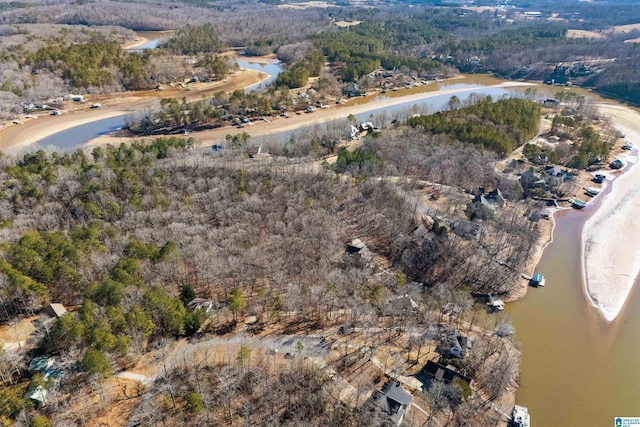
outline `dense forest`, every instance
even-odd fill
[[[149,53],[125,52],[118,43],[97,41],[86,43],[78,43],[65,46],[54,44],[38,49],[35,53],[27,55],[25,64],[37,73],[47,70],[60,76],[63,80],[68,81],[70,86],[75,89],[87,89],[91,87],[102,87],[111,86],[114,82],[116,76],[108,69],[112,67],[119,71],[120,81],[126,90],[137,90],[149,88],[151,84],[149,69]]]
[[[490,97],[486,97],[465,108],[459,108],[460,101],[453,97],[449,102],[452,110],[431,115],[415,117],[408,120],[408,124],[414,127],[421,126],[425,132],[450,135],[459,141],[466,142],[494,151],[502,156],[509,156],[512,151],[537,134],[540,124],[541,109],[537,103],[517,98],[499,100],[495,102]]]

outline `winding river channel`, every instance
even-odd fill
[[[520,343],[523,355],[520,384],[517,395],[517,403],[529,407],[534,426],[613,426],[615,416],[640,417],[640,286],[635,286],[623,310],[613,322],[606,322],[590,304],[585,294],[582,275],[581,236],[583,224],[599,205],[596,201],[583,210],[569,210],[556,213],[553,240],[546,248],[536,271],[545,274],[547,287],[537,289],[531,288],[523,299],[507,305],[507,311],[516,329],[516,340]],[[69,129],[39,142],[39,146],[55,146],[63,149],[85,143],[99,135],[110,132],[124,123],[124,115]],[[496,97],[511,93],[503,89],[482,89],[489,84],[481,79],[466,79],[473,83],[443,83],[431,90],[442,88],[459,90],[458,97],[463,101],[471,92]],[[388,114],[414,106],[434,111],[442,108],[453,94],[449,93],[440,97],[429,98],[423,102],[397,105],[384,111]],[[274,76],[281,70],[277,64],[269,64],[268,70],[258,64],[242,61],[240,67],[260,69]],[[371,110],[358,115],[359,121],[381,112],[372,101]],[[628,236],[614,236],[620,239],[637,239],[638,230],[629,230]]]

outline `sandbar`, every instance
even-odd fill
[[[585,223],[582,235],[583,261],[583,273],[587,294],[592,303],[601,313],[606,320],[613,321],[622,309],[640,272],[640,243],[636,235],[640,227],[640,167],[634,165],[638,160],[637,148],[630,153],[618,158],[624,161],[625,165],[621,173],[615,176],[609,175],[606,182],[611,186],[611,191],[603,197],[597,210]],[[640,114],[629,108],[611,105],[601,105],[599,111],[611,117],[614,126],[625,134],[628,140],[636,143],[640,142],[640,132],[637,128],[640,118]]]

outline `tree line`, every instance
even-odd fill
[[[536,135],[538,130],[541,111],[539,105],[533,102],[517,98],[503,99],[494,102],[490,96],[479,100],[472,106],[437,113],[432,115],[415,117],[408,119],[407,124],[413,127],[421,126],[425,132],[436,134],[447,134],[462,142],[467,142],[494,151],[502,156],[508,156],[513,150],[521,145],[528,139]],[[450,103],[454,108],[461,105],[454,97]]]

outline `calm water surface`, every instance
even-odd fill
[[[29,147],[29,151],[34,151],[41,149],[53,148],[64,151],[70,151],[91,140],[100,136],[108,134],[117,130],[124,126],[125,122],[125,115],[99,120],[93,122],[78,126],[59,132],[41,140]]]
[[[517,402],[529,408],[534,426],[613,426],[615,416],[640,416],[640,290],[637,283],[624,309],[614,322],[608,323],[588,303],[583,290],[581,260],[581,232],[584,221],[597,205],[582,211],[571,210],[557,214],[553,241],[546,249],[536,270],[546,276],[546,287],[538,289],[531,288],[524,299],[506,306],[516,328],[516,338],[522,345],[523,360]],[[634,238],[638,230],[630,230],[630,235],[617,238]]]
[[[270,75],[270,77],[264,81],[248,87],[245,90],[246,93],[256,90],[262,89],[275,80],[280,73],[283,69],[280,64],[272,63],[266,63],[268,64],[252,62],[249,56],[246,60],[235,60],[241,68],[243,68],[260,71],[266,73]]]

